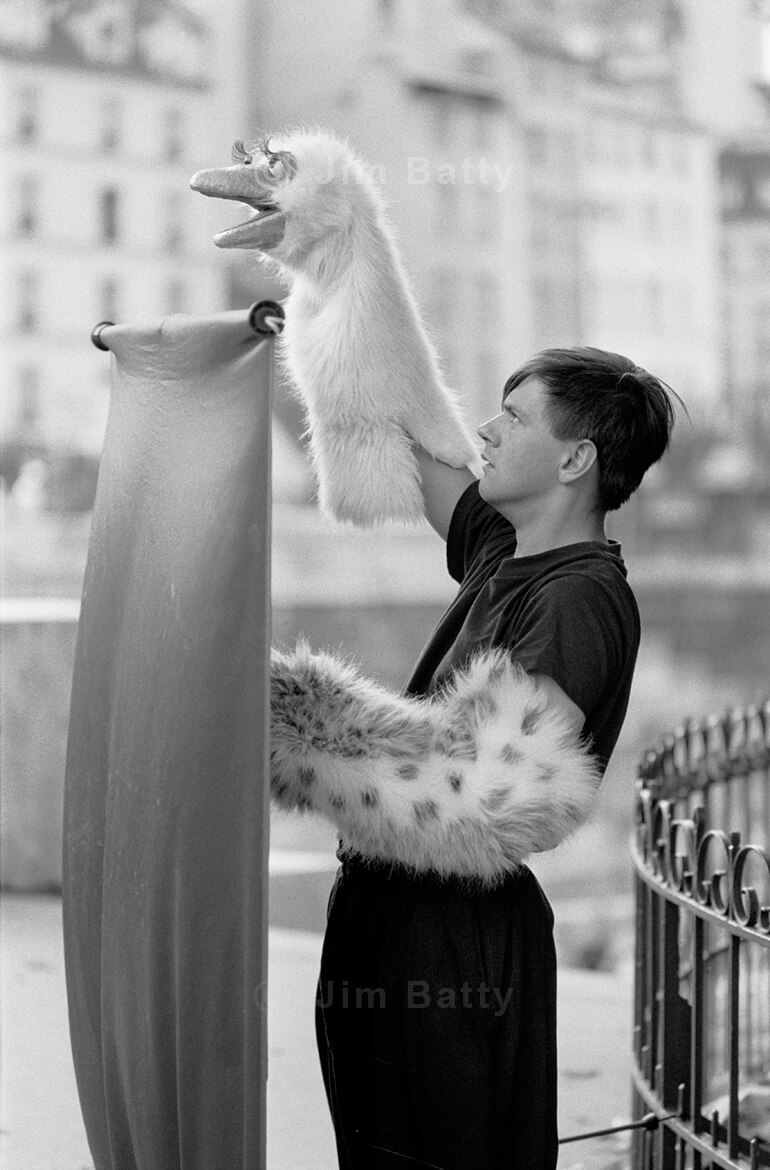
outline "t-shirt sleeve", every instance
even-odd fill
[[[624,647],[629,638],[628,623],[611,591],[599,581],[576,574],[545,584],[527,603],[517,630],[517,638],[510,645],[512,656],[527,672],[549,675],[588,718],[601,701],[611,680],[617,678],[626,656]]]
[[[502,530],[513,536],[513,530],[500,514],[479,495],[478,482],[473,482],[461,495],[453,512],[447,537],[447,565],[449,574],[461,584],[475,559],[490,539]]]

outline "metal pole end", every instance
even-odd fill
[[[101,338],[101,334],[104,328],[114,325],[116,323],[106,320],[98,322],[91,331],[90,337],[92,344],[98,349],[105,352],[109,352],[109,348]]]
[[[248,315],[248,322],[253,332],[259,335],[278,335],[283,331],[285,316],[283,308],[278,302],[269,300],[256,302],[250,307]]]

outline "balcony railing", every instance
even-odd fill
[[[770,703],[685,725],[643,758],[639,771],[634,859],[636,892],[636,962],[633,1095],[635,1118],[654,1114],[660,1124],[634,1131],[632,1170],[705,1170],[712,1167],[753,1168],[770,1166]]]

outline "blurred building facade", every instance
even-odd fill
[[[527,345],[525,302],[529,291],[525,275],[526,237],[520,179],[522,142],[512,130],[505,89],[506,40],[449,0],[425,4],[364,3],[350,6],[345,0],[323,0],[309,7],[300,0],[277,4],[269,1],[253,8],[248,53],[254,81],[249,112],[250,132],[322,125],[349,139],[380,181],[408,270],[452,384],[461,392],[470,419],[497,411],[503,380]]]
[[[449,376],[474,420],[496,411],[504,377],[519,362],[547,344],[593,344],[624,351],[668,380],[686,399],[696,423],[717,420],[725,402],[731,418],[756,419],[767,409],[768,286],[765,158],[770,150],[770,104],[760,48],[769,6],[750,0],[406,0],[258,0],[187,0],[194,12],[173,0],[3,0],[0,26],[1,204],[8,226],[1,241],[0,316],[5,434],[45,447],[99,450],[106,406],[107,364],[88,345],[88,331],[98,318],[138,319],[174,311],[207,312],[278,288],[249,257],[224,255],[211,247],[210,236],[232,211],[186,191],[191,171],[226,161],[231,140],[298,124],[327,126],[348,137],[381,180],[410,274]]]
[[[724,280],[725,391],[731,418],[742,435],[761,434],[770,438],[770,141],[745,140],[727,145],[720,154],[723,202],[722,263]]]
[[[703,128],[688,117],[675,96],[670,60],[664,69],[660,52],[647,54],[641,63],[618,55],[606,56],[600,44],[579,37],[554,18],[527,24],[517,10],[513,19],[501,13],[511,41],[512,115],[523,123],[528,149],[525,181],[531,236],[527,251],[531,288],[530,349],[563,344],[593,345],[625,353],[675,386],[685,397],[708,407],[718,395],[718,191],[711,144]]]
[[[100,319],[123,321],[226,307],[227,274],[211,247],[204,201],[187,198],[186,179],[210,156],[217,129],[210,115],[212,100],[210,37],[203,21],[180,5],[148,0],[56,3],[44,0],[4,0],[0,25],[0,110],[0,195],[6,226],[0,245],[0,325],[4,353],[1,374],[5,441],[36,449],[99,452],[107,409],[108,363],[99,359],[88,340],[91,327]]]
[[[759,12],[748,0],[655,0],[642,7],[623,0],[515,0],[374,0],[351,7],[340,0],[320,0],[310,8],[296,0],[268,0],[253,8],[247,45],[253,84],[249,122],[253,131],[319,123],[345,134],[381,175],[411,274],[453,383],[465,393],[473,417],[495,408],[504,375],[531,352],[551,344],[592,344],[628,353],[671,383],[703,419],[720,409],[728,374],[719,157],[725,134],[759,115]]]

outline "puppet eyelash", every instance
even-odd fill
[[[236,140],[231,149],[231,156],[234,163],[244,165],[252,165],[256,153],[260,153],[266,158],[268,174],[276,180],[291,179],[296,172],[297,166],[294,156],[288,151],[277,151],[270,149],[270,136],[265,136],[257,141],[255,145],[247,149],[243,140]]]
[[[245,147],[243,140],[236,140],[231,149],[231,155],[233,162],[237,164],[250,165],[253,161],[253,154],[248,151]]]
[[[255,148],[262,152],[267,160],[269,174],[274,178],[281,180],[285,178],[291,179],[297,171],[296,158],[288,151],[274,150],[270,148],[271,136],[264,136],[257,144]]]

